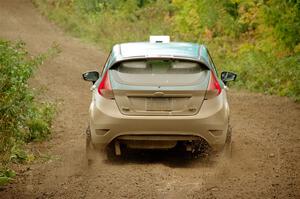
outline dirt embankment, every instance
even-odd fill
[[[0,190],[0,198],[285,198],[300,198],[300,105],[286,98],[234,91],[230,91],[230,102],[232,113],[233,138],[234,142],[233,156],[231,160],[208,161],[199,160],[185,162],[174,154],[160,153],[151,153],[133,157],[118,163],[100,162],[87,170],[84,163],[84,132],[88,119],[87,111],[90,98],[89,85],[81,80],[81,73],[86,70],[99,68],[105,59],[103,53],[95,47],[81,42],[67,35],[40,15],[29,0],[0,0],[0,37],[13,40],[20,39],[25,41],[30,51],[35,54],[44,51],[51,46],[52,42],[58,43],[62,49],[62,53],[54,59],[45,63],[39,70],[32,82],[33,87],[42,88],[45,92],[42,98],[58,101],[59,105],[59,111],[53,127],[53,140],[35,146],[35,149],[51,155],[49,161],[20,167],[22,171],[15,182]]]

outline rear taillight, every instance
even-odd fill
[[[206,97],[207,99],[211,98],[215,96],[218,96],[221,92],[222,90],[220,85],[214,73],[211,70],[210,81],[208,85],[207,93]]]
[[[110,99],[114,99],[114,96],[110,81],[108,71],[104,74],[104,75],[101,82],[100,83],[98,89],[98,93],[105,98]]]

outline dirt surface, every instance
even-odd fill
[[[81,80],[81,73],[90,69],[98,69],[105,60],[105,55],[96,47],[82,42],[67,35],[40,15],[29,0],[0,0],[0,37],[7,39],[21,39],[26,42],[28,48],[32,54],[44,52],[55,42],[59,44],[62,50],[61,54],[40,67],[32,81],[32,86],[46,91],[41,98],[58,102],[59,110],[53,125],[53,138],[47,142],[32,144],[31,149],[44,154],[44,161],[39,160],[34,164],[20,166],[18,175],[15,181],[0,190],[0,198],[285,198],[300,198],[300,105],[286,98],[236,91],[230,91],[231,118],[234,146],[232,159],[226,159],[208,160],[202,159],[187,161],[175,154],[163,152],[157,152],[139,153],[120,162],[114,162],[100,161],[88,168],[85,163],[85,136],[84,132],[88,122],[88,107],[90,99],[89,84]]]

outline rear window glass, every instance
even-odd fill
[[[207,68],[195,62],[184,61],[180,60],[139,60],[137,61],[128,61],[120,63],[117,67],[117,70],[122,73],[129,73],[133,74],[137,73],[146,74],[173,74],[171,73],[178,74],[189,74],[198,73],[204,70],[207,70]]]

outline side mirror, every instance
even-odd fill
[[[232,72],[223,71],[221,74],[221,79],[224,83],[226,86],[227,82],[231,81],[235,81],[237,77],[237,74],[236,74]]]
[[[94,84],[99,78],[99,73],[96,71],[89,71],[84,73],[83,72],[82,76],[85,81],[90,81]]]

